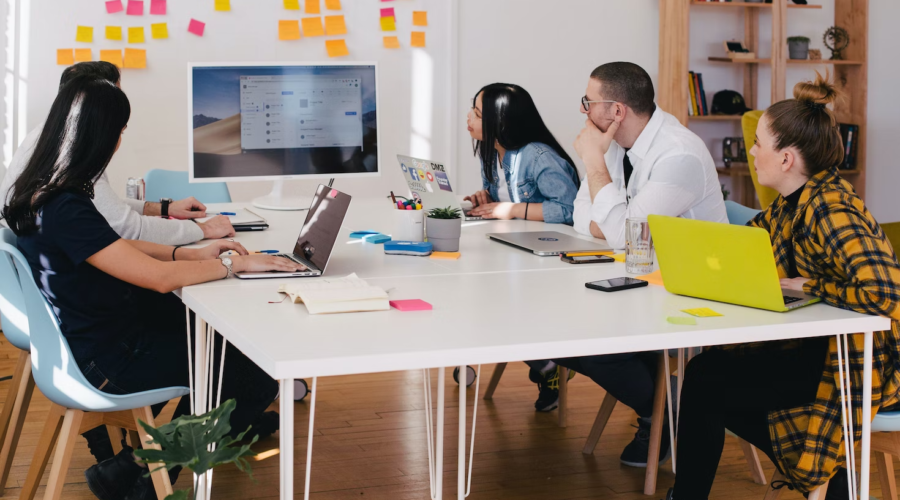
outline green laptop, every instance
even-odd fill
[[[818,302],[819,298],[800,292],[781,288],[769,235],[764,229],[655,215],[650,215],[648,219],[653,240],[666,289],[671,293],[779,312],[788,311]]]

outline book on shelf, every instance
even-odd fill
[[[710,114],[703,84],[702,74],[691,71],[689,74],[689,116],[706,116]]]
[[[695,73],[691,71],[689,74],[689,86],[691,109],[691,116],[700,116],[699,110],[696,99],[697,95],[695,87],[696,84]]]
[[[839,169],[846,170],[852,170],[856,169],[859,131],[859,126],[854,124],[848,124],[840,123],[839,128],[844,149],[844,159]]]
[[[707,102],[705,90],[703,82],[702,74],[697,73],[698,85],[699,97],[702,104],[702,114],[705,116],[710,114],[709,109],[707,105]]]

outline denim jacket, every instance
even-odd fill
[[[578,191],[576,180],[577,174],[572,166],[547,145],[534,142],[516,150],[508,150],[501,160],[509,192],[510,200],[514,203],[543,203],[543,214],[545,222],[573,225],[574,201]],[[498,175],[495,169],[493,183],[489,183],[482,168],[483,189],[488,190],[493,200],[499,200],[498,192],[499,184]]]

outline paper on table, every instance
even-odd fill
[[[343,15],[335,15],[333,16],[325,16],[325,28],[326,34],[330,36],[346,34],[347,30],[344,17]]]
[[[300,10],[300,7],[299,0],[284,0],[283,3],[285,9],[288,10]]]
[[[110,14],[117,13],[123,11],[124,9],[122,2],[122,0],[110,0],[105,3],[107,12]]]
[[[214,7],[214,11],[222,11],[224,12],[231,11],[231,7],[230,0],[215,0]]]
[[[233,226],[236,225],[243,225],[265,223],[266,220],[244,209],[235,209],[230,212],[237,214],[233,216],[226,216]],[[211,215],[213,216],[195,219],[196,222],[206,222],[217,215]]]
[[[122,27],[118,26],[106,26],[105,31],[105,35],[106,39],[113,40],[122,40]]]
[[[75,63],[92,61],[92,49],[75,49],[74,54],[74,59]]]
[[[143,16],[143,0],[128,0],[128,5],[126,15]]]
[[[697,323],[694,317],[685,317],[671,316],[667,318],[667,322],[671,324],[680,325],[696,325]]]
[[[341,10],[342,8],[341,1],[339,0],[325,0],[325,5],[326,9],[331,10]]]
[[[382,288],[370,285],[355,274],[340,278],[332,278],[279,285],[278,292],[287,294],[292,303],[304,303],[310,314],[320,314],[390,310],[387,292]]]
[[[663,278],[659,269],[649,274],[641,276],[637,276],[637,280],[638,279],[646,281],[651,284],[660,286],[664,286]]]
[[[167,12],[167,0],[151,0],[150,13],[152,15],[165,15]]]
[[[693,316],[700,317],[719,317],[723,316],[723,315],[709,308],[703,307],[701,308],[685,309],[681,311]]]
[[[426,47],[425,32],[417,32],[413,31],[415,32],[411,32],[411,47],[418,47],[422,48]]]
[[[393,49],[400,48],[400,44],[399,40],[397,36],[383,36],[383,42],[384,48]]]
[[[394,17],[383,17],[380,19],[381,29],[383,31],[396,31],[396,25]]]
[[[92,43],[93,39],[93,27],[83,26],[77,26],[76,37],[76,42]]]
[[[111,63],[121,69],[123,65],[122,50],[100,50],[100,60]]]
[[[321,17],[311,17],[309,18],[303,18],[301,21],[304,36],[309,37],[324,36],[325,32],[323,26]]]
[[[421,26],[423,27],[428,26],[427,11],[413,11],[413,26]]]
[[[321,11],[320,6],[320,0],[305,0],[305,13],[310,14],[320,14]]]
[[[147,64],[146,57],[146,49],[141,49],[125,48],[124,61],[124,67],[134,69],[145,69]]]
[[[145,34],[144,27],[140,26],[141,27],[128,27],[128,43],[145,43]]]
[[[344,39],[340,39],[336,40],[326,40],[326,48],[329,58],[340,57],[349,55],[349,51],[347,47],[346,43]]]
[[[199,21],[191,18],[188,29],[189,32],[201,37],[204,35],[205,27],[205,23]]]
[[[381,8],[380,11],[380,16],[383,17],[395,17],[395,9],[393,8]]]
[[[74,54],[73,49],[69,48],[70,49],[57,49],[57,65],[70,65],[74,64]]]
[[[151,35],[153,39],[168,39],[168,34],[167,23],[155,23],[151,25]]]
[[[296,40],[301,38],[300,25],[298,20],[279,20],[279,40]]]

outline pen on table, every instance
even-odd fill
[[[394,191],[390,191],[390,195],[395,206],[397,203],[396,198],[393,192]]]
[[[238,215],[234,212],[207,212],[207,215],[214,215],[233,216]]]
[[[253,254],[276,254],[280,252],[277,250],[257,250],[259,251],[254,251]]]

